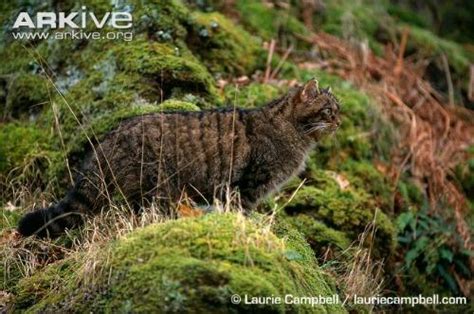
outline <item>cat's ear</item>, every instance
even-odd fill
[[[317,80],[316,79],[312,79],[305,83],[305,84],[302,88],[300,93],[300,97],[303,102],[305,102],[309,100],[317,97],[320,92],[319,89],[319,85]]]
[[[329,85],[327,88],[323,88],[323,90],[325,93],[332,94],[332,89]]]

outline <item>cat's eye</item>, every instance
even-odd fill
[[[328,108],[324,108],[326,109],[321,110],[321,115],[326,116],[324,117],[328,117],[331,113],[331,110]]]

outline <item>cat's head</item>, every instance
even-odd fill
[[[313,139],[317,140],[322,136],[333,132],[337,130],[341,123],[340,116],[340,105],[337,99],[332,93],[330,88],[320,89],[316,80],[312,79],[302,86],[298,88],[293,98],[293,118],[297,128],[301,133]]]

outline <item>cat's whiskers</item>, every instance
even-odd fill
[[[323,122],[319,122],[315,124],[312,124],[314,125],[303,133],[308,134],[318,131],[321,131],[326,129],[330,127],[332,125],[329,123]]]

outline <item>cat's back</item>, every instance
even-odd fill
[[[210,110],[197,112],[175,113],[168,113],[150,116],[150,122],[160,124],[160,136],[151,135],[154,145],[160,145],[160,151],[164,153],[166,159],[170,160],[184,176],[195,177],[195,172],[199,172],[199,177],[206,182],[212,182],[233,181],[233,177],[237,177],[244,166],[250,153],[250,144],[246,134],[246,116],[248,112],[230,109]]]
[[[109,133],[112,135],[134,136],[138,134],[165,136],[180,141],[186,141],[198,142],[201,140],[206,140],[210,142],[227,142],[238,136],[242,137],[244,135],[241,131],[245,129],[250,111],[246,110],[235,110],[226,108],[218,110],[188,111],[176,111],[152,113],[133,117],[121,121],[118,127]]]
[[[193,112],[162,112],[142,115],[124,120],[106,137],[106,147],[110,146],[115,150],[117,145],[133,159],[134,154],[141,158],[144,152],[150,162],[154,159],[158,158],[166,163],[166,167],[177,173],[193,177],[199,172],[199,176],[210,182],[216,182],[228,177],[232,182],[232,178],[240,172],[250,152],[250,144],[246,132],[246,122],[249,111],[222,109],[220,110],[208,110]]]

